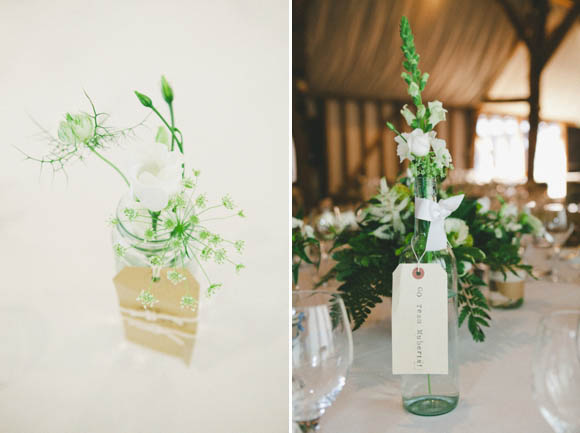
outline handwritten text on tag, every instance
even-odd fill
[[[400,264],[393,273],[392,312],[392,360],[393,374],[448,374],[448,303],[447,276],[446,272],[438,263],[429,264]]]

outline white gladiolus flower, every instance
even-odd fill
[[[446,147],[445,140],[436,138],[436,134],[435,131],[430,131],[429,134],[431,146],[435,154],[435,158],[434,161],[438,168],[449,167],[451,160],[451,156],[449,151]]]
[[[171,196],[176,193],[181,189],[182,172],[182,155],[177,152],[172,152],[168,150],[166,146],[160,143],[153,142],[145,145],[141,145],[135,149],[135,153],[129,173],[131,186],[133,194],[139,201],[141,205],[151,211],[160,211],[166,207]]]
[[[416,97],[420,94],[420,90],[418,85],[414,82],[411,82],[408,88],[408,92],[410,96],[414,98]]]
[[[477,203],[481,206],[479,210],[478,209],[478,213],[483,214],[487,213],[490,209],[491,203],[491,201],[489,197],[482,197],[477,200]]]
[[[80,142],[85,142],[93,136],[94,132],[94,127],[92,119],[87,113],[81,113],[74,116],[72,116],[72,120],[69,120],[69,122],[75,135]]]
[[[405,104],[401,110],[401,113],[405,119],[408,125],[411,126],[412,122],[416,117],[414,113],[409,110],[407,104]]]
[[[466,223],[462,220],[458,218],[446,218],[444,224],[446,233],[449,237],[451,234],[452,246],[459,246],[465,243],[469,234],[469,228]]]
[[[394,140],[398,143],[397,148],[397,154],[400,158],[400,162],[402,162],[406,159],[409,159],[411,162],[414,158],[411,154],[410,149],[408,144],[403,137],[404,136],[409,134],[403,133],[402,136],[396,136]]]
[[[446,120],[446,116],[447,110],[444,109],[441,102],[436,100],[428,103],[428,107],[430,112],[429,123],[434,127],[440,122]]]

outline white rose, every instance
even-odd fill
[[[454,235],[452,238],[453,242],[451,242],[453,246],[459,246],[465,243],[469,234],[469,229],[466,223],[462,220],[458,218],[447,218],[445,221],[445,230],[447,235]]]
[[[176,151],[174,152],[169,151],[166,146],[160,143],[153,142],[145,145],[140,145],[135,148],[135,153],[129,173],[131,186],[133,194],[140,202],[142,206],[152,211],[160,211],[166,207],[170,197],[181,189],[182,173],[182,155]]]
[[[401,114],[402,114],[406,121],[409,126],[412,126],[412,121],[415,120],[416,116],[407,108],[407,104],[405,104],[401,110]]]
[[[430,138],[428,134],[418,128],[414,130],[409,134],[405,133],[402,134],[407,141],[408,146],[411,153],[416,156],[421,157],[427,155],[430,149]]]
[[[73,118],[69,122],[75,135],[80,142],[84,142],[93,137],[94,131],[94,127],[92,119],[87,113],[81,113],[71,117]]]
[[[428,107],[430,112],[429,123],[434,127],[441,121],[446,121],[446,116],[447,110],[444,109],[441,102],[436,100],[428,103]]]
[[[69,122],[65,121],[61,121],[59,126],[58,133],[58,137],[62,143],[69,145],[72,145],[76,143],[76,137]]]
[[[480,208],[477,213],[483,214],[487,213],[490,209],[491,203],[491,201],[489,197],[482,197],[477,200],[477,202],[480,206]]]

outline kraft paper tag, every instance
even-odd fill
[[[431,264],[400,264],[393,273],[392,310],[392,364],[393,374],[448,374],[448,303],[447,274],[440,264]]]

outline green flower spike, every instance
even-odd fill
[[[148,290],[143,289],[140,293],[138,297],[135,299],[138,301],[142,304],[144,308],[151,308],[156,304],[160,301],[159,300],[155,298],[153,294]]]
[[[246,267],[242,264],[237,264],[235,267],[236,272],[238,273],[243,269]]]

